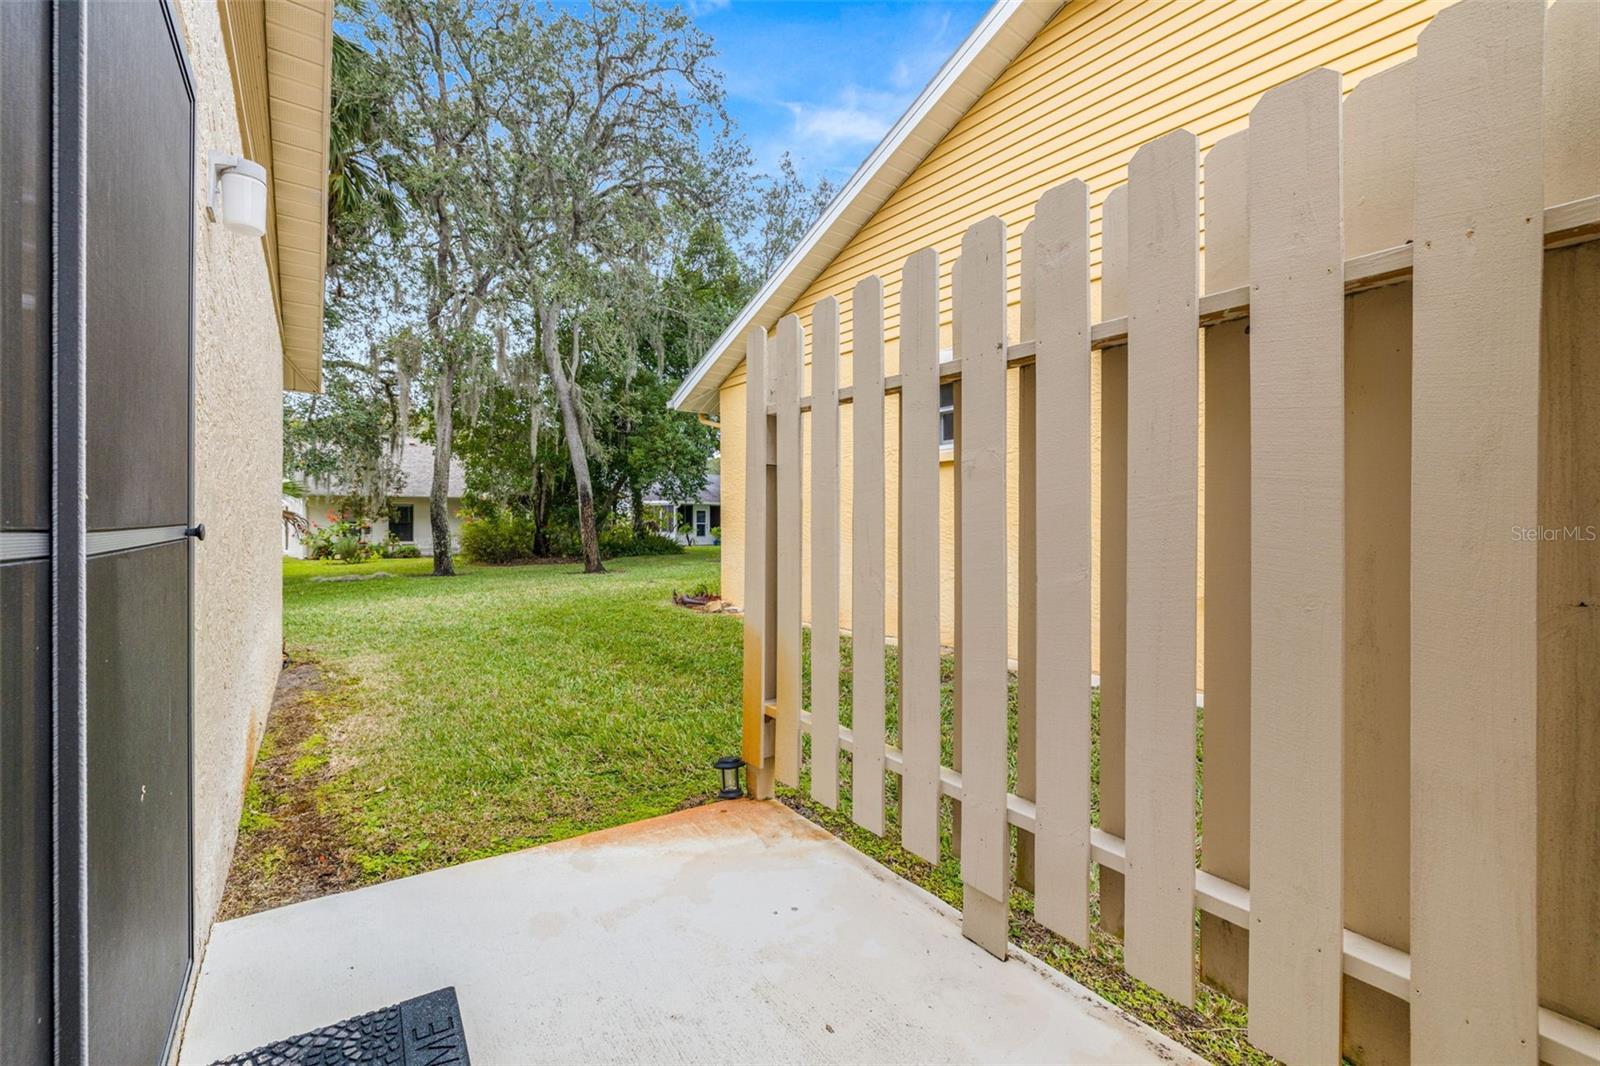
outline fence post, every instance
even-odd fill
[[[1006,958],[1010,885],[1010,832],[1006,811],[1008,752],[1008,632],[1006,515],[1006,245],[1004,223],[993,215],[969,228],[963,239],[960,327],[957,354],[962,366],[961,431],[957,476],[961,495],[957,548],[961,587],[957,684],[963,717],[961,742],[963,787],[961,856],[964,934],[999,958]]]
[[[1128,347],[1124,344],[1100,350],[1101,377],[1100,642],[1099,740],[1100,744],[1100,823],[1105,832],[1126,838],[1126,605],[1127,551]],[[1112,320],[1126,315],[1129,241],[1126,184],[1107,194],[1102,209],[1101,284],[1101,320]],[[1119,937],[1124,933],[1126,882],[1122,872],[1100,866],[1100,927]]]
[[[1402,951],[1409,951],[1410,551],[1412,344],[1412,284],[1408,281],[1348,295],[1345,301],[1345,498],[1344,835],[1343,911],[1345,928]],[[1345,99],[1343,190],[1347,258],[1406,244],[1412,237],[1413,156],[1416,142],[1412,60],[1362,81]],[[1344,1046],[1373,1061],[1403,1061],[1409,1057],[1409,1020],[1405,1001],[1348,976],[1343,983]]]
[[[772,583],[772,558],[775,553],[775,529],[771,519],[776,487],[769,459],[772,443],[771,419],[767,413],[768,383],[766,364],[767,334],[759,326],[748,333],[746,349],[746,461],[742,713],[742,756],[747,764],[747,778],[752,796],[758,799],[772,798],[774,786],[770,761],[774,742],[766,716],[766,702],[776,696],[775,654],[770,638],[776,623],[776,591]]]
[[[1202,869],[1244,887],[1249,887],[1251,702],[1250,697],[1250,326],[1244,318],[1207,325],[1204,340],[1204,645],[1203,814]],[[1205,291],[1223,292],[1250,284],[1249,224],[1247,216],[1248,130],[1221,139],[1204,157]],[[1202,911],[1199,922],[1201,976],[1209,983],[1244,1001],[1248,982],[1248,930]]]
[[[1193,1002],[1194,851],[1198,425],[1198,222],[1196,145],[1193,135],[1180,129],[1142,146],[1132,158],[1129,182],[1130,258],[1129,286],[1127,640],[1127,933],[1124,946],[1128,972],[1182,1003]]]

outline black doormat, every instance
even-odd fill
[[[454,987],[449,987],[220,1060],[212,1066],[345,1066],[350,1063],[377,1064],[384,1066],[471,1066]]]

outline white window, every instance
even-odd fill
[[[705,508],[696,508],[695,513],[695,534],[696,538],[705,538],[708,533],[708,527],[707,522],[708,514]]]
[[[954,419],[955,404],[954,397],[954,382],[941,384],[939,390],[940,447],[953,447],[955,434]]]

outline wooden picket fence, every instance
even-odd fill
[[[1577,530],[1555,540],[1517,534],[1545,522],[1593,522],[1600,481],[1600,14],[1582,0],[1542,3],[1468,1],[1442,12],[1423,34],[1417,57],[1343,95],[1340,74],[1318,69],[1265,94],[1240,132],[1206,154],[1203,289],[1196,138],[1180,130],[1143,145],[1104,206],[1100,321],[1091,320],[1090,190],[1075,179],[1044,193],[1021,240],[1021,340],[1007,337],[1007,232],[994,216],[967,230],[953,272],[954,359],[940,362],[940,256],[931,248],[909,257],[902,271],[898,374],[884,374],[883,283],[869,276],[854,288],[851,384],[839,385],[839,303],[814,307],[809,396],[801,393],[806,340],[797,316],[749,334],[743,747],[757,795],[801,783],[804,732],[809,732],[811,796],[839,806],[839,752],[850,755],[850,815],[868,831],[886,833],[885,772],[898,775],[899,839],[918,857],[939,860],[941,802],[954,801],[967,936],[1004,959],[1014,876],[1033,888],[1037,920],[1073,942],[1090,941],[1092,867],[1098,864],[1101,924],[1124,935],[1126,970],[1181,1003],[1194,1000],[1197,907],[1201,974],[1248,999],[1251,1041],[1290,1062],[1337,1062],[1343,1047],[1394,1040],[1418,1062],[1600,1062],[1600,731],[1600,549]],[[956,383],[955,758],[941,765],[938,422],[940,383]],[[898,403],[898,747],[886,743],[885,406]],[[1021,411],[1016,749],[1008,741],[1007,389],[1011,369]],[[1091,824],[1092,350],[1100,364],[1100,824]],[[840,724],[840,423],[847,406],[853,430],[852,724]],[[1196,864],[1196,573],[1199,450],[1205,448],[1204,837]],[[808,492],[812,626],[810,710],[802,708],[802,514]],[[1399,1017],[1374,1005],[1371,988],[1401,1004]]]

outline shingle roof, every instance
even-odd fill
[[[710,473],[708,477],[706,488],[692,501],[675,501],[666,499],[659,485],[651,485],[644,494],[644,503],[654,505],[695,502],[704,504],[721,505],[720,473]]]
[[[405,442],[400,458],[400,483],[389,494],[396,497],[428,497],[431,492],[435,451],[433,445],[409,437]],[[458,457],[451,457],[448,496],[453,499],[461,498],[465,490],[464,466]],[[348,491],[348,486],[318,480],[307,484],[310,495],[335,495]]]
[[[398,496],[429,496],[432,488],[435,451],[433,445],[412,439],[407,439],[400,461],[401,487],[391,494]],[[464,467],[459,458],[452,456],[450,464],[448,495],[452,498],[463,496],[465,489]]]

